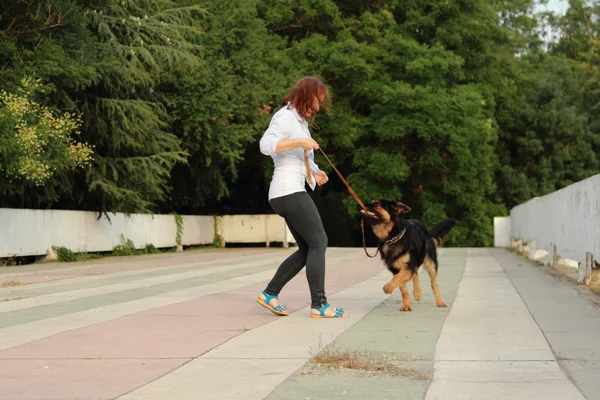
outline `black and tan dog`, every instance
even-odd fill
[[[414,287],[413,295],[416,301],[420,301],[422,293],[417,272],[423,263],[431,279],[431,285],[438,307],[447,307],[446,303],[441,296],[437,281],[438,264],[437,257],[437,248],[456,224],[455,219],[447,219],[439,223],[428,231],[423,223],[418,220],[406,220],[401,216],[412,209],[401,202],[385,200],[377,200],[365,205],[368,211],[359,208],[361,215],[366,224],[370,225],[375,235],[379,239],[380,243],[378,247],[383,261],[393,275],[392,279],[383,287],[383,291],[388,294],[393,293],[396,288],[400,288],[402,294],[403,304],[400,311],[412,311],[409,292],[406,285],[412,279]]]

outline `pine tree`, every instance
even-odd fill
[[[195,15],[204,11],[198,6],[183,7],[170,0],[109,0],[90,4],[87,10],[88,26],[98,41],[98,50],[103,57],[99,68],[101,76],[97,83],[74,96],[84,116],[83,138],[95,145],[96,153],[93,167],[85,173],[85,186],[77,188],[82,201],[102,211],[138,212],[151,210],[168,195],[170,174],[174,164],[186,161],[179,139],[171,132],[170,119],[160,94],[154,91],[160,83],[160,75],[168,71],[189,70],[200,63],[200,48],[196,43],[201,32],[195,23]]]
[[[226,202],[236,207],[236,212],[241,212],[265,201],[257,192],[257,184],[263,183],[262,171],[255,164],[245,163],[243,168],[238,168],[246,156],[252,158],[258,148],[256,142],[268,124],[269,116],[276,108],[286,86],[292,78],[284,74],[292,65],[283,52],[283,41],[276,36],[268,34],[264,22],[257,17],[257,0],[210,0],[205,2],[209,15],[201,18],[198,22],[205,33],[199,42],[206,50],[202,67],[176,73],[166,74],[163,86],[160,90],[168,93],[169,112],[174,118],[174,128],[186,151],[190,153],[189,165],[177,165],[172,174],[173,189],[172,201],[167,205],[188,212],[200,213],[224,211],[227,204],[221,205],[222,199],[226,198],[237,188],[248,192],[238,192]],[[265,157],[259,156],[261,162]]]
[[[196,23],[198,15],[204,13],[201,7],[168,0],[105,0],[99,1],[59,0],[33,0],[25,2],[13,2],[0,10],[0,78],[0,87],[12,91],[24,76],[33,76],[47,83],[44,97],[39,98],[40,103],[55,111],[76,113],[83,120],[81,140],[92,145],[95,151],[92,166],[78,173],[59,172],[42,187],[19,186],[3,192],[9,194],[0,200],[5,205],[133,212],[156,210],[159,203],[169,198],[171,171],[175,164],[185,162],[186,155],[172,129],[172,119],[165,106],[165,96],[157,90],[164,74],[177,71],[189,71],[202,63],[198,40],[202,33]]]

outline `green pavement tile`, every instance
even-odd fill
[[[349,370],[329,372],[313,372],[309,374],[304,369],[302,373],[288,380],[269,395],[265,400],[302,400],[306,399],[313,400],[343,400],[355,399],[359,400],[374,399],[399,399],[410,400],[423,399],[425,393],[430,382],[429,380],[418,380],[410,378],[410,373],[407,373],[408,377],[395,375],[390,376],[383,374]],[[429,363],[429,374],[433,373],[432,363]],[[411,370],[410,365],[406,368]]]
[[[273,391],[266,399],[271,400],[296,399],[325,400],[350,399],[399,399],[410,400],[423,399],[433,375],[433,360],[438,340],[457,293],[459,284],[466,264],[467,249],[447,249],[440,259],[441,266],[438,281],[444,298],[450,305],[446,308],[440,308],[435,305],[427,273],[420,273],[423,298],[421,302],[414,301],[412,297],[412,282],[409,286],[413,308],[413,312],[401,312],[402,299],[400,293],[396,292],[349,329],[342,333],[324,352],[336,355],[347,354],[365,357],[381,355],[393,359],[399,369],[391,372],[386,370],[375,372],[362,369],[330,368],[336,362],[344,364],[338,358],[328,367],[317,367],[311,360]]]

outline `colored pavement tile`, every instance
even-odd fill
[[[0,371],[17,368],[22,379],[15,380],[13,374],[0,373],[0,398],[87,398],[114,398],[116,394],[124,394],[165,374],[236,336],[256,327],[274,321],[277,317],[255,303],[256,296],[264,289],[266,281],[230,290],[136,313],[78,329],[71,330],[5,350],[0,352]],[[87,309],[139,298],[142,294],[150,299],[158,294],[224,280],[231,277],[231,273],[224,272],[204,281],[187,280],[167,285],[156,284],[148,288],[136,289],[81,299],[77,306],[61,305],[42,305],[15,312],[50,321],[57,316]],[[332,294],[364,280],[381,271],[356,260],[345,261],[349,258],[346,251],[332,251],[329,260],[339,260],[329,267],[327,280],[328,292]],[[308,286],[304,274],[300,274],[284,288],[285,299],[291,312],[309,304]],[[275,265],[251,267],[237,271],[234,275],[242,276],[274,267],[281,257],[273,259]],[[76,369],[79,385],[71,385],[67,397],[63,397],[72,377],[64,372],[70,368]],[[123,371],[127,366],[143,369],[138,373],[124,376]],[[98,384],[98,371],[103,371],[102,382],[114,382],[114,385]],[[53,374],[40,370],[42,364],[60,372]],[[112,364],[113,368],[101,368]]]

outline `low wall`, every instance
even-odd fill
[[[174,215],[133,214],[113,213],[98,218],[98,213],[92,212],[57,210],[0,209],[0,257],[45,255],[53,247],[64,247],[74,252],[101,252],[110,251],[116,246],[122,244],[122,237],[131,240],[138,249],[150,244],[158,248],[177,247],[177,223]],[[293,241],[284,220],[277,215],[240,216],[236,215],[219,217],[182,215],[183,224],[181,244],[185,246],[213,244],[217,238],[222,244],[231,243],[260,243],[281,242],[285,244]],[[223,221],[223,230],[216,232],[219,220]]]
[[[538,197],[515,207],[510,211],[511,238],[529,242],[532,248],[545,250],[549,252],[555,245],[557,256],[573,260],[582,263],[586,263],[586,255],[588,251],[600,259],[600,174],[589,178],[542,197]]]
[[[511,243],[511,221],[510,217],[494,217],[494,247],[508,247]]]
[[[267,247],[272,242],[281,242],[285,245],[294,240],[285,222],[279,215],[272,214],[270,215],[229,215],[218,217],[217,223],[219,235],[223,238],[226,243],[266,243]]]

